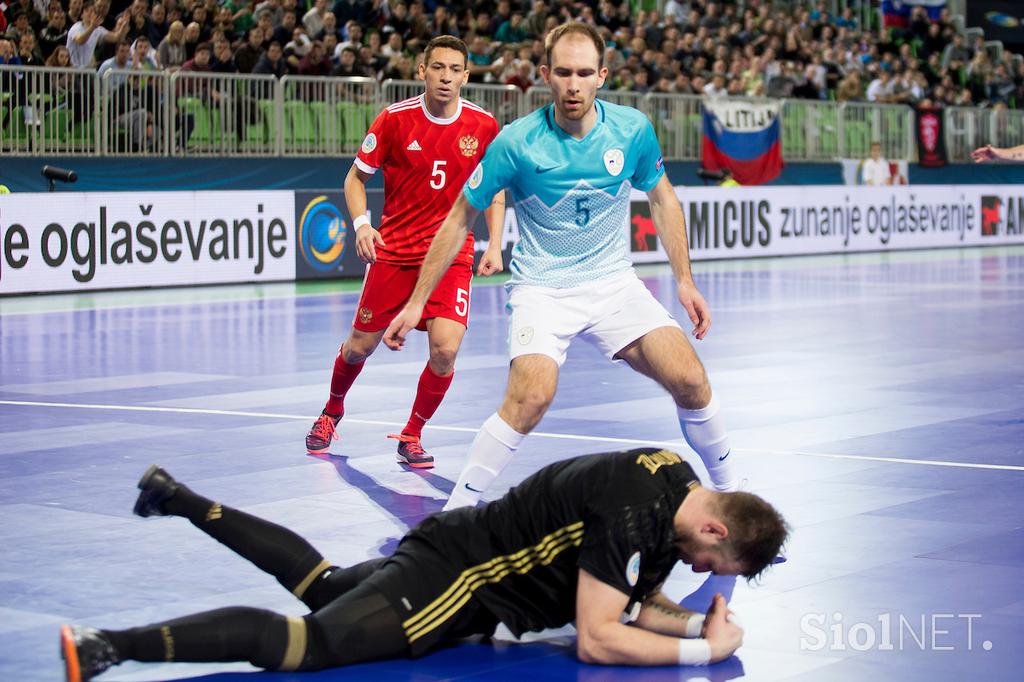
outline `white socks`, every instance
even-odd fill
[[[472,443],[467,461],[449,499],[444,507],[444,511],[467,506],[475,506],[485,491],[512,459],[513,454],[525,437],[494,413],[484,423]],[[703,460],[716,491],[732,491],[737,489],[739,482],[732,470],[728,438],[725,431],[724,420],[719,414],[719,403],[714,396],[706,407],[694,411],[676,407],[684,438],[689,445]]]
[[[484,492],[512,459],[513,454],[525,436],[512,428],[495,412],[486,420],[472,443],[467,462],[463,469],[450,497],[442,510],[446,511],[467,506],[475,506]]]
[[[739,482],[734,473],[729,459],[730,447],[724,424],[724,420],[719,414],[719,403],[713,395],[710,403],[702,409],[690,410],[677,407],[677,413],[684,438],[690,447],[700,456],[708,471],[712,483],[717,491],[724,492],[734,491],[738,488]]]

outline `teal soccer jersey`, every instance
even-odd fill
[[[627,229],[631,188],[649,192],[665,174],[660,148],[650,121],[636,109],[597,100],[595,105],[598,116],[594,128],[582,139],[576,140],[557,125],[552,104],[542,108],[506,126],[493,141],[463,190],[468,202],[480,211],[489,206],[495,194],[506,187],[511,191],[520,236],[512,251],[510,286],[523,283],[563,289],[606,277],[631,267]]]

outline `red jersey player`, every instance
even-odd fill
[[[346,202],[356,230],[356,253],[369,265],[352,329],[335,360],[329,400],[305,439],[308,453],[325,453],[336,436],[336,427],[344,412],[343,399],[364,365],[364,361],[377,347],[387,326],[408,300],[416,282],[420,266],[436,232],[499,128],[492,114],[458,96],[468,77],[468,51],[461,39],[441,35],[427,43],[424,62],[418,66],[419,76],[425,81],[424,94],[386,107],[373,122],[344,184]],[[416,468],[432,468],[434,459],[420,445],[421,429],[439,406],[452,380],[456,356],[467,325],[474,244],[470,233],[461,251],[432,294],[417,328],[428,333],[430,358],[420,377],[411,414],[402,433],[390,436],[398,439],[398,460]],[[485,214],[491,239],[477,272],[485,276],[503,270],[500,240],[505,205],[499,196]],[[379,229],[375,230],[366,214],[366,182],[379,168],[384,172],[385,201]]]

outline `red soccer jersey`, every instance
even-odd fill
[[[373,122],[355,160],[356,166],[365,173],[373,173],[382,168],[384,175],[384,206],[378,229],[386,245],[375,247],[379,261],[406,265],[421,264],[433,238],[465,184],[499,130],[497,122],[489,112],[463,99],[459,100],[458,110],[451,119],[439,119],[429,114],[424,103],[424,95],[394,103],[383,110]],[[471,231],[456,260],[472,263],[474,247]]]

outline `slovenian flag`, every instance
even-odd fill
[[[947,5],[947,0],[882,0],[883,23],[885,27],[908,27],[911,13],[914,7],[919,6],[926,8],[930,21],[939,20],[942,11]]]
[[[703,142],[702,165],[709,170],[729,169],[736,181],[743,185],[756,185],[766,183],[779,175],[783,166],[781,147],[780,122],[781,102],[751,103],[725,99],[706,99],[703,104]]]

